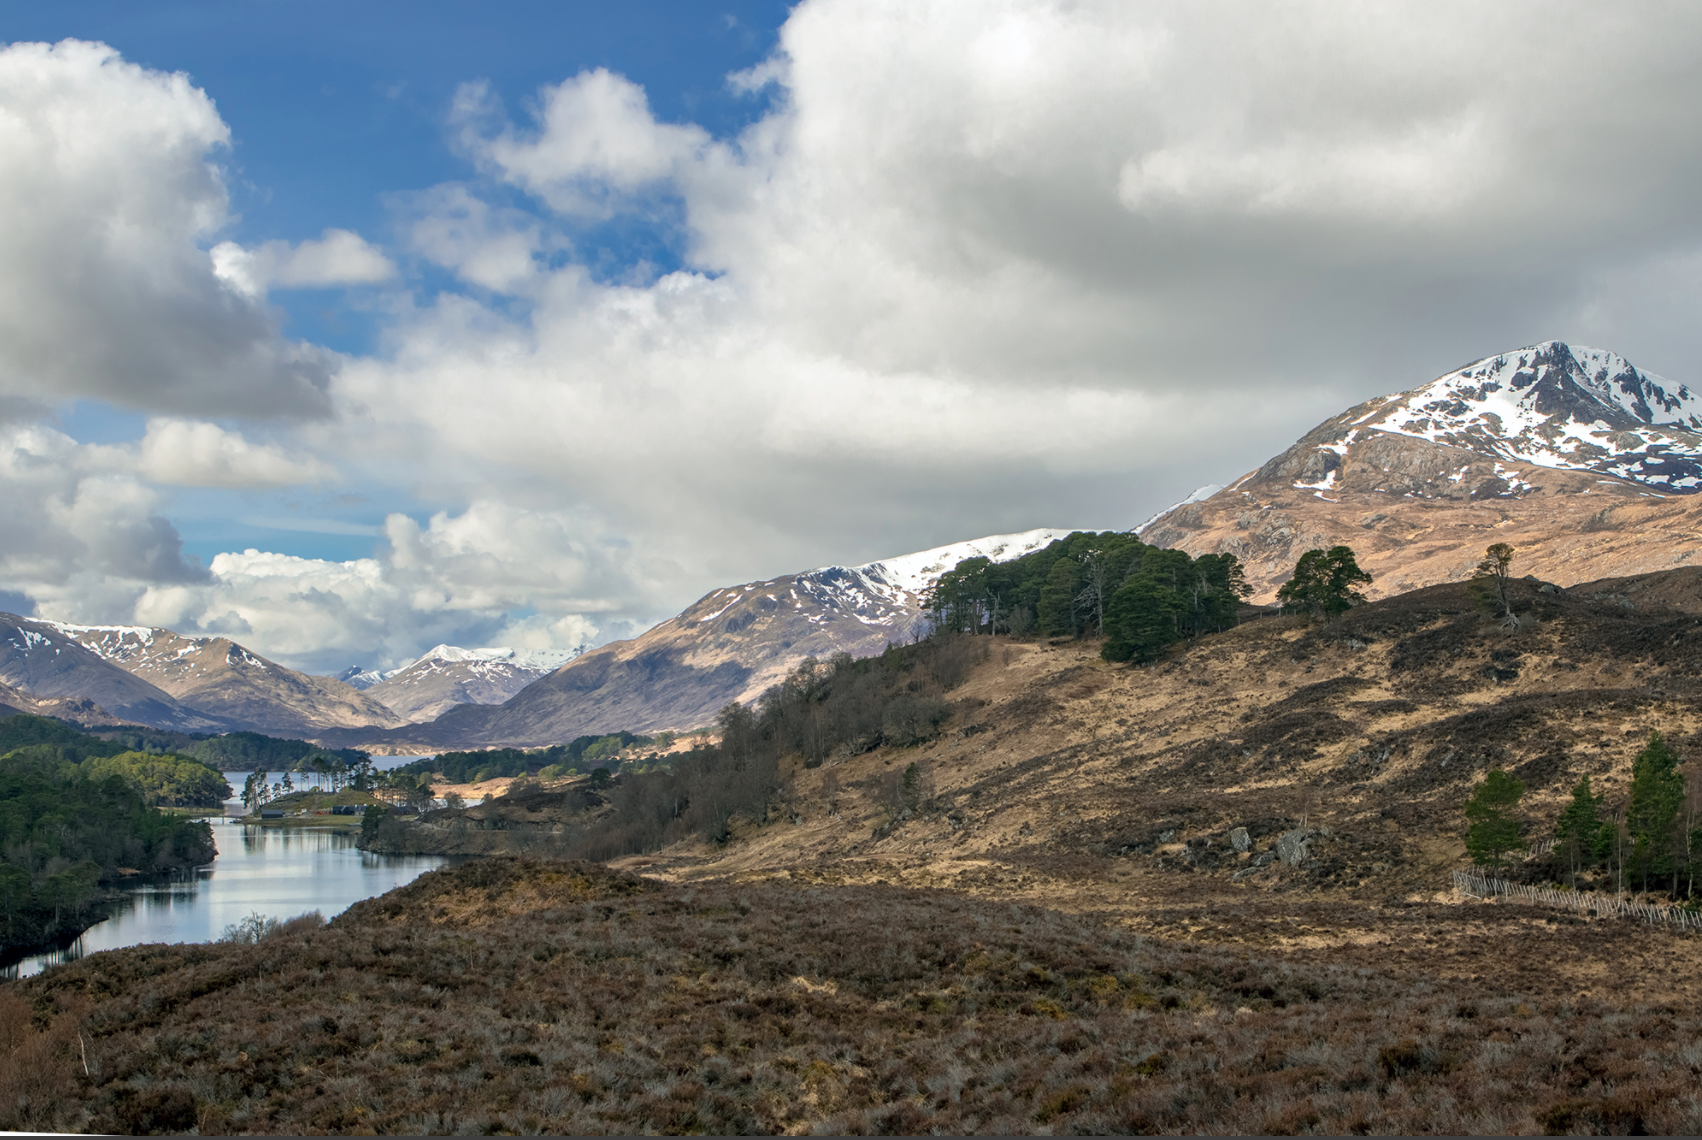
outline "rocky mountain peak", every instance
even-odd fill
[[[1642,371],[1617,354],[1554,340],[1480,360],[1420,387],[1363,406],[1364,412],[1346,425],[1339,442],[1350,444],[1366,431],[1384,431],[1476,452],[1484,456],[1563,470],[1591,471],[1680,493],[1702,489],[1702,398],[1684,386]]]
[[[1417,387],[1371,399],[1324,422],[1263,466],[1202,501],[1177,505],[1142,530],[1143,540],[1197,554],[1229,552],[1242,559],[1259,600],[1269,600],[1305,550],[1345,543],[1359,552],[1361,565],[1377,576],[1373,597],[1469,576],[1488,542],[1503,541],[1519,549],[1520,569],[1562,583],[1663,569],[1693,556],[1702,512],[1686,500],[1702,487],[1702,397],[1687,387],[1643,371],[1617,354],[1554,340],[1485,358]]]

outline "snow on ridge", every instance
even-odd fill
[[[355,666],[338,675],[337,679],[361,691],[365,691],[401,673],[401,668],[384,671],[371,671]]]
[[[850,575],[868,593],[889,601],[900,601],[902,596],[919,594],[960,561],[974,557],[986,557],[995,562],[1009,561],[1044,547],[1051,542],[1068,536],[1072,531],[1041,528],[1014,534],[989,536],[884,559],[855,567],[825,566],[799,575],[800,579],[830,580],[841,575]]]
[[[466,648],[439,644],[402,669],[393,671],[386,676],[392,676],[409,668],[433,662],[507,665],[523,670],[549,672],[577,657],[583,650],[531,649],[508,647],[490,647]]]
[[[133,637],[145,643],[150,642],[157,630],[149,627],[118,625],[85,625],[61,622],[43,619],[29,619],[39,624],[51,627],[69,636],[88,633],[117,634],[120,638]]]
[[[553,669],[578,655],[578,650],[534,649],[498,647],[462,648],[441,644],[421,656],[420,660],[435,659],[453,662],[476,661],[503,662],[523,668],[542,668]]]
[[[1138,536],[1169,514],[1180,508],[1206,499],[1224,489],[1223,485],[1215,484],[1206,484],[1192,492],[1189,496],[1157,513],[1133,529]]]

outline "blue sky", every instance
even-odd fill
[[[1638,20],[1588,3],[1393,3],[1344,14],[1329,0],[1049,3],[1042,0],[806,0],[798,4],[78,3],[9,6],[0,22],[0,599],[41,616],[223,633],[300,668],[392,667],[437,643],[565,648],[635,633],[721,585],[1042,527],[1128,528],[1206,483],[1230,483],[1345,406],[1421,384],[1468,361],[1554,337],[1614,350],[1651,372],[1701,388],[1702,9],[1661,8]]]
[[[0,25],[7,40],[97,39],[118,48],[128,60],[162,71],[182,71],[211,94],[234,135],[228,158],[232,204],[239,217],[227,235],[242,244],[316,237],[327,225],[349,228],[378,240],[392,230],[396,194],[476,176],[446,138],[446,114],[458,84],[484,78],[517,111],[543,86],[585,69],[605,67],[642,83],[659,118],[695,121],[719,135],[734,135],[767,110],[770,94],[731,92],[725,76],[758,63],[771,51],[789,4],[533,3],[254,2],[162,4],[69,2],[15,7]],[[406,493],[369,490],[356,494],[173,493],[168,509],[188,552],[208,562],[220,551],[256,546],[313,558],[348,559],[371,554],[378,522],[390,511],[415,508]],[[368,292],[332,288],[288,291],[272,298],[286,315],[286,333],[347,353],[377,353],[379,325]],[[664,271],[679,267],[677,235],[666,225],[618,219],[581,228],[582,255],[607,277],[643,264]],[[62,409],[60,422],[80,441],[111,442],[139,437],[145,416],[82,400]],[[425,291],[451,284],[428,265],[415,268]],[[279,528],[292,522],[364,530],[342,534]]]

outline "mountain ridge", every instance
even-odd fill
[[[43,693],[40,680],[17,687],[35,695],[86,696],[116,715],[155,727],[191,731],[255,731],[278,736],[308,738],[330,728],[345,728],[363,724],[395,726],[403,720],[383,704],[332,678],[316,677],[284,667],[224,637],[189,637],[161,627],[82,624],[0,615],[0,621],[14,622],[20,631],[26,626],[51,649],[54,637],[70,645],[147,686],[175,708],[173,716],[125,703],[115,706],[95,691]]]
[[[544,650],[504,647],[463,648],[441,644],[404,667],[376,675],[380,680],[360,687],[374,699],[383,703],[405,721],[416,723],[433,720],[457,704],[497,705],[515,696],[528,685],[582,654],[583,646],[570,650]]]
[[[429,723],[381,733],[337,732],[333,738],[342,745],[396,753],[429,752],[452,748],[541,745],[569,740],[585,733],[693,728],[709,722],[729,701],[750,701],[809,657],[825,658],[839,651],[863,656],[917,633],[927,585],[963,558],[982,556],[1004,560],[1035,550],[1070,532],[1042,527],[1036,530],[964,541],[854,566],[833,565],[714,590],[637,638],[608,644],[587,652],[531,684],[501,705],[459,704]]]

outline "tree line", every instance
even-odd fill
[[[1594,791],[1588,774],[1579,779],[1553,830],[1555,858],[1569,868],[1574,887],[1582,873],[1605,873],[1619,892],[1631,884],[1646,892],[1661,889],[1675,898],[1694,896],[1696,879],[1702,875],[1702,771],[1682,771],[1677,753],[1657,730],[1633,760],[1631,789],[1622,803],[1608,805],[1605,794]],[[1475,864],[1502,867],[1514,853],[1528,850],[1524,826],[1511,814],[1525,791],[1524,783],[1497,768],[1475,787],[1466,805],[1468,851]]]
[[[451,751],[416,761],[393,770],[396,774],[422,776],[437,775],[452,783],[476,783],[491,779],[510,777],[537,776],[547,780],[605,766],[626,748],[656,744],[665,748],[673,742],[674,734],[664,733],[657,737],[642,735],[623,730],[615,733],[583,735],[566,744],[534,749],[501,748],[481,751]]]
[[[749,705],[731,702],[717,716],[718,740],[678,754],[671,766],[609,778],[600,788],[613,810],[569,837],[571,856],[599,860],[654,850],[689,837],[725,842],[738,816],[764,822],[775,809],[785,812],[784,793],[796,766],[815,769],[832,756],[859,753],[886,744],[909,745],[935,737],[954,709],[946,695],[963,682],[988,650],[983,640],[943,630],[909,645],[889,645],[883,653],[858,660],[842,653],[825,662],[810,658]],[[898,781],[912,792],[921,785],[915,775]]]
[[[1147,545],[1130,532],[1077,532],[1026,555],[1001,563],[982,556],[961,561],[928,590],[925,602],[933,627],[956,633],[1105,637],[1102,655],[1111,661],[1150,661],[1176,642],[1233,626],[1240,606],[1250,592],[1241,563],[1229,553],[1190,557],[1186,552]]]

